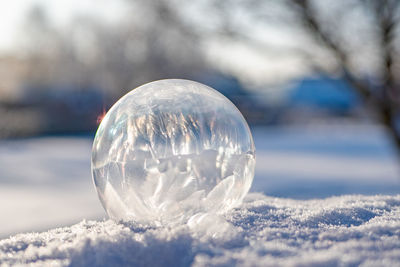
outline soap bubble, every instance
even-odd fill
[[[255,158],[255,149],[250,130],[244,118],[235,106],[225,97],[213,89],[200,83],[186,80],[171,79],[152,82],[136,88],[119,100],[106,114],[99,127],[94,141],[92,155],[92,175],[101,203],[110,217],[116,220],[132,220],[144,222],[170,222],[175,221],[186,222],[194,215],[201,213],[220,214],[240,204],[250,188],[254,176]]]

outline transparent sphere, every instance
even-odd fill
[[[103,206],[110,217],[117,220],[154,221],[160,222],[177,221],[186,221],[195,214],[207,212],[219,214],[238,205],[250,189],[254,174],[255,160],[255,149],[250,130],[244,118],[235,106],[225,97],[213,89],[200,83],[187,80],[172,79],[152,82],[136,88],[119,100],[108,112],[100,124],[94,140],[92,155],[92,172],[94,183]]]

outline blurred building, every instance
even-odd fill
[[[43,121],[41,132],[47,134],[60,133],[64,134],[94,131],[97,127],[97,120],[99,115],[105,110],[108,103],[107,98],[101,89],[95,86],[88,86],[82,87],[72,84],[60,84],[50,85],[52,84],[37,88],[28,87],[23,98],[20,99],[20,104],[40,110]]]
[[[329,77],[322,75],[321,76],[311,77],[306,77],[298,81],[289,91],[287,98],[283,104],[282,121],[291,122],[319,119],[338,118],[358,118],[363,116],[363,112],[360,98],[352,87],[343,79]]]
[[[299,108],[303,106],[306,106],[327,111],[333,114],[344,115],[350,114],[359,103],[359,98],[353,89],[349,86],[347,82],[341,79],[337,79],[324,76],[314,78],[305,78],[298,83],[291,91],[289,98],[289,103],[291,106]]]
[[[9,55],[0,57],[0,102],[15,101],[20,95],[20,89],[21,81],[28,68],[26,61],[22,59],[12,55]]]
[[[231,101],[241,112],[249,124],[257,125],[260,124],[272,124],[276,119],[276,109],[271,107],[254,92],[245,87],[236,77],[218,72],[209,71],[195,77],[193,79],[205,84],[217,90]]]
[[[23,78],[29,67],[26,61],[13,55],[8,55],[0,57],[0,134],[0,138],[7,137],[21,136],[37,134],[42,123],[42,119],[37,109],[23,105],[19,101],[22,94],[21,89]]]
[[[73,85],[72,82],[66,85],[41,83],[43,84],[32,84],[26,83],[26,74],[30,71],[31,67],[27,61],[18,57],[8,56],[0,58],[0,138],[9,137],[18,137],[54,133],[66,133],[75,132],[92,131],[96,128],[97,122],[97,117],[106,107],[106,98],[100,89],[96,87]]]

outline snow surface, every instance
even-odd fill
[[[42,137],[18,140],[0,140],[0,238],[8,237],[9,235],[25,231],[41,231],[58,226],[64,226],[76,223],[83,219],[101,219],[105,216],[104,211],[99,203],[91,178],[90,164],[91,148],[92,139],[87,137]]]
[[[91,180],[90,169],[90,156],[92,137],[46,137],[17,140],[0,141],[0,238],[7,238],[0,241],[0,265],[29,264],[40,266],[44,264],[80,266],[78,265],[168,265],[175,266],[192,264],[196,266],[211,265],[311,265],[324,266],[331,265],[400,266],[400,213],[400,171],[396,154],[386,132],[381,128],[374,126],[329,125],[309,127],[295,126],[279,128],[259,128],[253,129],[257,152],[256,174],[251,191],[260,193],[250,193],[244,205],[226,215],[229,224],[219,217],[211,216],[199,216],[191,221],[189,225],[171,227],[145,226],[132,223],[118,224],[111,221],[102,221],[106,216],[99,202]],[[16,234],[31,231],[40,231],[74,224],[70,227],[58,228],[40,233]]]
[[[83,221],[70,227],[60,228],[41,233],[20,234],[0,241],[0,262],[4,265],[18,264],[36,266],[50,265],[55,266],[127,266],[235,266],[280,266],[400,266],[400,196],[363,196],[357,195],[327,198],[323,200],[295,200],[267,197],[261,194],[251,193],[243,205],[225,215],[225,219],[211,215],[198,217],[187,224],[170,227],[153,226],[130,223],[116,223],[110,220],[104,221]]]

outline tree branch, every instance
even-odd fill
[[[370,100],[371,95],[371,91],[369,87],[364,83],[358,79],[350,72],[349,63],[348,59],[347,54],[343,48],[339,44],[339,42],[335,41],[331,35],[322,29],[308,0],[291,0],[299,9],[299,15],[301,20],[304,24],[306,28],[311,32],[311,36],[315,36],[326,47],[331,51],[332,51],[340,63],[344,76],[348,81],[358,92],[361,96],[367,100]]]

